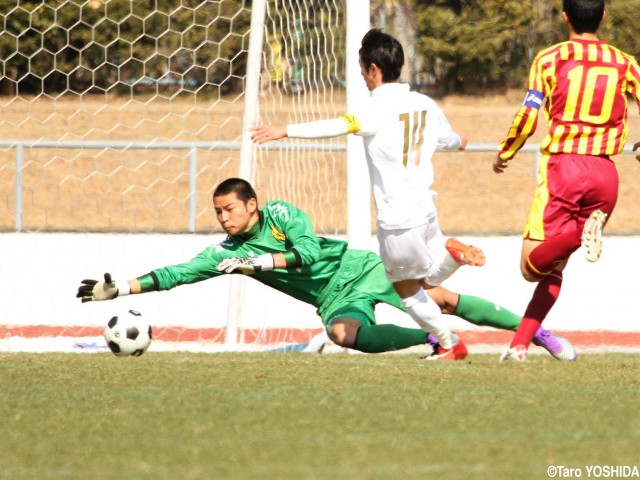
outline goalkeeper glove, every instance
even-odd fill
[[[111,277],[111,273],[104,273],[104,282],[91,279],[82,280],[82,284],[78,289],[76,297],[81,298],[82,303],[93,301],[111,300],[119,296],[130,295],[130,287],[128,282],[124,282],[123,287],[118,287]]]
[[[218,270],[225,273],[232,273],[236,272],[248,275],[258,272],[270,271],[274,269],[274,260],[272,254],[264,254],[257,257],[234,257],[228,258],[220,262],[217,266]]]

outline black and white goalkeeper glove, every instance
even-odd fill
[[[125,281],[122,286],[117,286],[115,281],[112,280],[110,273],[104,273],[104,282],[92,279],[88,279],[82,280],[81,285],[78,289],[76,297],[81,299],[82,302],[110,300],[120,296],[130,295],[130,288],[129,283]]]
[[[269,271],[274,269],[274,260],[272,254],[264,254],[257,257],[234,257],[228,258],[220,262],[217,266],[218,270],[225,273],[241,273],[246,275],[250,275],[259,272]]]

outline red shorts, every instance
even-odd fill
[[[618,193],[618,173],[614,162],[604,157],[570,154],[556,154],[542,157],[539,164],[537,188],[523,236],[534,240],[544,240],[572,230],[581,229],[592,211],[599,209],[603,211],[609,218],[616,204]]]

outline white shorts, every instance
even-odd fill
[[[429,223],[408,229],[387,230],[378,228],[378,238],[380,249],[380,255],[383,261],[388,279],[392,282],[414,279],[424,280],[430,285],[435,286],[439,285],[453,274],[459,267],[445,248],[445,239],[440,229],[436,216]]]

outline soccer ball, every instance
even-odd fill
[[[105,327],[104,332],[105,339],[110,350],[117,356],[140,356],[145,352],[151,343],[152,335],[152,329],[150,325],[141,314],[141,313],[135,310],[130,310],[124,314],[112,317]]]

